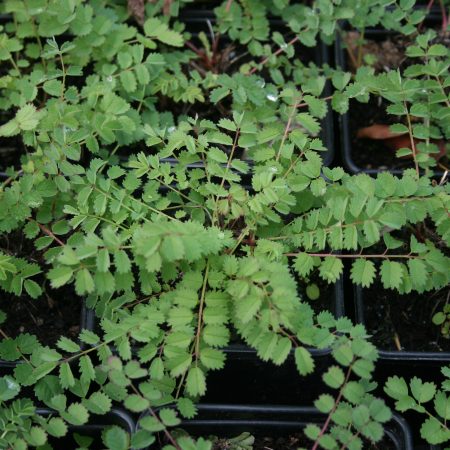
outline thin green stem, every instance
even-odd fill
[[[195,357],[197,361],[200,356],[200,340],[202,328],[203,316],[203,311],[205,299],[206,289],[208,280],[209,270],[209,262],[207,262],[205,270],[200,300],[199,311],[198,310],[197,330],[195,338]]]
[[[423,259],[425,258],[416,255],[406,254],[408,255],[385,254],[344,254],[322,253],[312,253],[304,252],[309,255],[315,257],[327,257],[348,258],[355,258],[378,259]],[[292,257],[298,256],[301,253],[284,253],[285,256]]]
[[[408,126],[408,133],[409,133],[411,149],[413,153],[413,156],[414,162],[417,178],[421,177],[420,176],[419,168],[417,158],[417,152],[413,134],[411,119],[406,103],[407,102],[404,102],[404,106],[406,113],[407,120]]]

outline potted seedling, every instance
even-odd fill
[[[0,106],[8,115],[0,126],[0,137],[20,141],[17,160],[0,186],[0,286],[11,295],[2,317],[9,328],[0,345],[1,353],[17,365],[2,377],[0,415],[7,433],[0,434],[6,447],[44,446],[52,436],[65,440],[70,427],[94,424],[120,406],[132,415],[147,414],[140,428],[128,436],[117,427],[102,433],[103,445],[111,449],[147,448],[163,433],[175,449],[209,448],[205,438],[178,444],[170,430],[198,413],[196,405],[207,394],[226,403],[312,404],[326,417],[305,428],[313,450],[361,447],[362,442],[381,443],[389,433],[390,409],[375,394],[374,373],[379,354],[366,329],[343,315],[342,298],[332,302],[332,307],[314,306],[315,297],[343,281],[345,261],[351,265],[351,283],[366,287],[380,278],[384,287],[396,291],[433,292],[448,283],[448,187],[431,179],[428,169],[434,165],[429,152],[410,150],[415,166],[398,177],[388,173],[349,175],[339,166],[328,168],[324,163],[328,143],[320,138],[330,108],[344,113],[351,99],[382,92],[407,119],[418,116],[416,92],[404,94],[403,78],[376,77],[368,69],[355,76],[316,61],[307,65],[301,50],[331,43],[342,19],[355,20],[365,11],[375,24],[394,23],[399,11],[415,23],[412,5],[401,3],[388,10],[382,0],[362,5],[357,1],[292,4],[276,0],[259,9],[256,2],[225,1],[216,9],[212,32],[201,34],[177,18],[179,2],[63,1],[6,1],[1,5],[6,16],[0,37],[1,79]],[[83,330],[76,336],[61,332],[55,344],[14,328],[13,304],[19,295],[40,298],[51,290],[62,294],[53,300],[69,305],[74,299],[96,313],[96,328]],[[242,366],[246,374],[220,372],[231,359],[231,339],[236,339],[263,363]],[[222,72],[227,42],[246,47],[249,54],[226,74]],[[425,220],[440,239],[415,242],[408,233]],[[428,119],[438,115],[447,100],[439,98]],[[430,34],[425,34],[424,52],[433,53]],[[40,406],[51,409],[52,418],[39,416]],[[436,94],[436,86],[426,86],[427,98]],[[441,71],[440,55],[430,67]],[[415,123],[407,130],[414,143]],[[418,275],[429,274],[425,282]]]

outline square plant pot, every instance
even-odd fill
[[[433,381],[437,382],[440,375],[439,368],[450,364],[450,353],[448,340],[441,338],[445,347],[438,347],[439,341],[430,341],[430,346],[419,349],[414,348],[415,342],[423,342],[427,335],[427,326],[434,327],[438,336],[439,330],[431,321],[431,317],[425,313],[423,319],[419,314],[433,307],[429,304],[427,309],[420,303],[429,301],[430,293],[418,294],[413,297],[407,295],[401,296],[393,291],[388,291],[378,288],[369,295],[369,290],[358,287],[354,287],[355,311],[356,321],[365,325],[369,334],[373,335],[372,341],[376,341],[378,336],[383,339],[394,330],[396,334],[392,333],[392,342],[385,341],[385,343],[374,342],[379,349],[380,357],[378,366],[383,376],[397,375],[429,377],[431,368],[433,372]],[[406,324],[405,329],[411,333],[402,338],[398,327],[403,325],[408,318],[417,319],[417,324]],[[408,344],[405,350],[402,345],[402,341]],[[395,309],[391,312],[390,301]],[[407,312],[411,316],[406,316]]]
[[[413,159],[400,159],[395,156],[395,151],[381,140],[359,139],[356,136],[357,129],[372,125],[372,121],[376,123],[380,122],[395,123],[394,116],[390,116],[385,112],[386,104],[377,104],[375,99],[371,98],[369,104],[361,103],[356,100],[350,100],[350,111],[343,115],[338,115],[341,151],[344,165],[351,173],[366,173],[370,175],[375,175],[386,170],[395,175],[401,175],[405,169],[414,168]],[[365,30],[364,38],[375,43],[381,43],[385,41],[390,43],[400,34],[387,30],[374,28]],[[334,48],[336,66],[348,71],[347,53],[341,38],[337,35]],[[438,27],[441,19],[438,13],[433,9],[425,21],[424,26],[429,27]],[[445,174],[437,166],[434,171],[435,178],[440,178]],[[387,47],[383,52],[389,55],[390,51]],[[390,69],[395,70],[397,66]]]
[[[292,450],[304,445],[311,445],[311,441],[307,440],[302,442],[303,435],[302,431],[309,422],[320,425],[325,421],[326,416],[318,412],[314,407],[293,407],[269,405],[259,406],[241,404],[237,405],[221,404],[199,404],[198,409],[198,414],[195,419],[183,421],[179,428],[194,436],[215,436],[221,438],[232,438],[242,433],[247,432],[251,434],[262,444],[254,449],[271,448],[274,443],[274,449]],[[385,450],[414,450],[410,429],[405,420],[398,415],[394,415],[392,420],[386,426],[386,435],[382,442],[376,447]],[[156,442],[149,450],[160,448]],[[289,445],[289,437],[293,440],[293,446]],[[266,438],[270,442],[265,442]]]

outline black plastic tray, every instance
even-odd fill
[[[199,404],[198,409],[198,414],[195,419],[183,421],[180,427],[194,436],[203,436],[214,435],[220,437],[233,437],[243,432],[249,432],[254,435],[264,437],[268,436],[273,437],[299,432],[309,423],[323,423],[326,416],[318,412],[315,408],[307,407],[267,406],[216,404]],[[385,428],[387,436],[396,450],[414,450],[410,429],[404,419],[395,414]],[[154,444],[148,450],[159,449],[158,444]]]
[[[113,408],[110,412],[104,415],[91,415],[88,423],[81,426],[77,426],[69,425],[69,435],[62,438],[58,438],[58,448],[76,448],[74,447],[68,447],[68,445],[77,445],[71,438],[71,432],[75,432],[81,435],[86,436],[94,437],[98,439],[101,435],[101,433],[106,427],[114,425],[118,426],[131,435],[135,431],[136,425],[133,419],[125,410],[117,408]],[[53,410],[46,408],[37,408],[37,413],[43,416],[49,416],[53,414]],[[92,449],[104,449],[103,445],[98,444],[93,447],[88,447]]]

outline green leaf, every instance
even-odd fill
[[[353,262],[351,270],[351,278],[354,283],[360,285],[364,287],[369,287],[373,282],[376,272],[375,266],[373,262],[366,258],[358,258]]]
[[[227,345],[229,341],[230,335],[228,328],[222,325],[206,325],[203,330],[203,338],[206,343],[212,346],[219,347]]]
[[[307,113],[301,113],[297,114],[297,119],[300,124],[307,130],[312,134],[315,135],[320,131],[320,125],[318,121],[309,114]]]
[[[296,347],[294,355],[297,369],[301,375],[306,375],[313,372],[315,364],[310,352],[306,348],[302,347]]]
[[[169,29],[167,25],[156,18],[148,18],[144,24],[144,31],[147,36],[158,40],[166,44],[178,47],[181,47],[183,44],[183,38],[181,34],[175,31]]]
[[[428,417],[423,423],[420,429],[420,433],[421,437],[429,443],[435,445],[443,443],[447,443],[450,439],[450,430],[442,425],[437,418],[433,417]]]
[[[165,258],[165,259],[169,261],[173,261],[178,260],[183,258],[185,254],[185,249],[183,244],[183,240],[178,236],[174,235],[170,235],[165,237],[162,243],[161,248],[161,253]]]
[[[28,279],[24,280],[24,286],[25,290],[30,296],[30,297],[35,299],[39,297],[42,293],[42,289],[36,282],[32,280]]]
[[[62,350],[69,353],[73,353],[77,352],[81,350],[79,345],[65,336],[61,336],[57,343],[57,346]]]
[[[295,260],[294,267],[298,274],[301,276],[305,277],[309,275],[314,266],[314,258],[308,254],[306,253],[299,253],[296,258]]]
[[[190,419],[194,417],[196,414],[197,410],[195,404],[190,399],[186,398],[179,398],[177,402],[177,405],[181,415],[186,418]]]
[[[450,419],[450,396],[446,395],[447,394],[442,391],[438,391],[435,397],[434,404],[435,409],[437,414],[442,418],[447,421]]]
[[[19,124],[18,123],[16,119],[13,119],[0,126],[0,136],[9,137],[19,134],[20,130]]]
[[[408,385],[404,379],[397,376],[392,376],[394,377],[389,377],[385,385],[384,390],[386,394],[395,399],[399,400],[409,394]]]
[[[109,253],[107,249],[101,249],[98,251],[96,263],[97,267],[97,270],[101,272],[107,272],[110,266],[110,258]]]
[[[222,351],[211,348],[205,348],[200,350],[200,359],[202,363],[208,369],[217,370],[223,368],[225,363],[225,355]]]
[[[62,437],[66,435],[68,430],[68,428],[65,422],[60,418],[56,417],[52,417],[48,422],[46,426],[46,429],[48,433],[52,436],[58,437]]]
[[[110,398],[106,394],[102,392],[94,392],[84,403],[87,408],[91,413],[103,415],[110,411],[112,406],[112,402]]]
[[[66,284],[71,278],[73,274],[73,269],[67,266],[60,266],[52,269],[48,272],[47,276],[50,280],[52,288],[57,288],[62,286]]]
[[[150,405],[149,400],[139,395],[135,394],[130,394],[125,400],[124,404],[126,408],[133,412],[141,412],[147,409]]]
[[[15,119],[17,121],[18,125],[21,130],[32,130],[36,128],[39,122],[40,118],[42,114],[37,111],[34,105],[30,104],[25,104],[17,113]]]
[[[65,362],[63,362],[60,366],[59,377],[62,388],[66,388],[74,386],[75,382],[74,376],[73,376],[69,363]]]
[[[127,433],[123,429],[116,425],[114,425],[105,429],[102,433],[102,440],[105,446],[110,450],[127,450],[129,447],[129,437]]]
[[[345,379],[345,375],[343,371],[340,367],[336,366],[333,366],[328,369],[328,371],[323,375],[323,379],[326,384],[330,387],[334,389],[340,388],[342,384],[343,384]]]
[[[89,345],[94,345],[98,343],[100,339],[96,334],[89,330],[85,329],[82,329],[80,335],[79,334],[79,339],[83,342]]]
[[[355,381],[350,381],[344,386],[343,391],[343,395],[347,400],[355,405],[358,405],[361,401],[363,397],[365,392],[363,386],[359,383]]]
[[[428,382],[423,382],[418,377],[413,377],[410,382],[410,386],[412,394],[419,404],[428,402],[433,399],[436,392],[436,387],[434,383]]]
[[[314,405],[320,412],[325,413],[329,413],[332,409],[335,403],[334,399],[331,395],[327,394],[323,394],[319,396],[319,397],[314,403]]]
[[[204,395],[206,391],[206,382],[204,373],[202,369],[198,367],[191,367],[188,373],[186,381],[186,390],[189,395],[196,397]]]
[[[20,387],[19,383],[17,383],[15,379],[8,375],[0,378],[0,401],[6,401],[11,399],[17,396],[20,391],[21,387]]]
[[[63,84],[60,80],[54,79],[53,80],[49,80],[44,83],[43,85],[43,89],[44,91],[52,96],[58,97],[62,95],[63,89]]]
[[[165,426],[169,427],[173,427],[178,425],[182,422],[181,421],[177,416],[176,412],[172,409],[168,408],[164,408],[159,411],[159,415],[161,420]]]
[[[37,447],[41,446],[45,444],[47,440],[47,436],[45,432],[41,427],[34,426],[32,427],[31,427],[26,439],[30,445],[34,446],[32,447]]]
[[[61,413],[62,417],[71,424],[76,426],[83,425],[87,422],[89,418],[89,414],[86,408],[82,404],[78,403],[74,403],[68,407],[67,411]]]
[[[85,268],[78,271],[76,275],[75,284],[75,289],[77,294],[81,296],[87,293],[93,292],[95,288],[94,280],[88,269]]]
[[[236,299],[236,315],[242,323],[248,323],[257,313],[262,303],[262,298],[256,294],[240,299]]]
[[[412,258],[407,261],[407,264],[409,269],[411,281],[413,286],[417,289],[422,289],[426,284],[428,276],[428,272],[427,272],[425,263],[421,260]]]
[[[382,283],[385,288],[398,289],[401,284],[403,276],[403,272],[402,265],[397,262],[389,260],[384,260],[381,266],[380,270]]]
[[[319,269],[320,276],[329,283],[333,283],[337,281],[340,277],[342,273],[343,268],[343,264],[340,258],[329,256],[331,257],[325,257]]]
[[[221,163],[225,163],[228,161],[228,157],[226,153],[219,149],[215,147],[213,147],[209,149],[208,154],[208,158],[210,158],[215,161]]]

